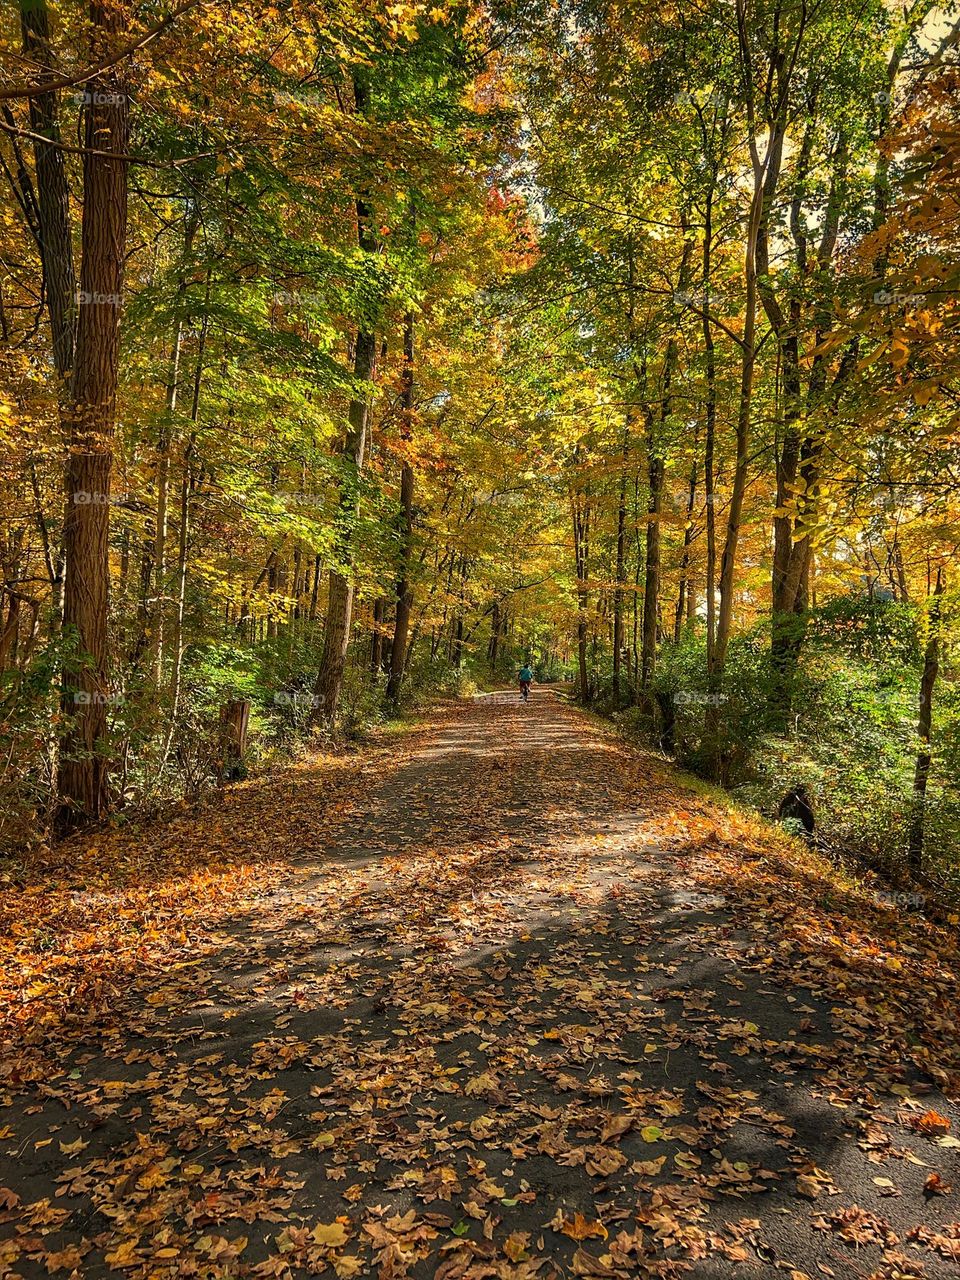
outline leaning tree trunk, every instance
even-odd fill
[[[110,494],[119,350],[119,321],[126,239],[129,111],[126,81],[114,66],[89,81],[89,99],[85,108],[84,195],[81,238],[82,256],[77,334],[70,404],[64,415],[70,441],[65,480],[66,508],[64,527],[65,576],[63,617],[65,633],[76,641],[78,668],[65,679],[64,700],[69,726],[62,744],[59,826],[66,829],[101,817],[106,801],[107,761],[103,751],[109,693],[107,616],[109,572],[108,551]],[[100,57],[126,25],[123,7],[94,0],[90,12],[99,46],[93,51]]]
[[[402,464],[400,495],[400,565],[396,591],[397,599],[394,634],[390,657],[390,672],[386,692],[387,700],[394,703],[398,700],[405,668],[410,618],[413,606],[413,591],[410,577],[413,545],[413,521],[415,486],[415,472],[405,452]],[[401,437],[405,445],[410,441],[414,400],[414,313],[407,311],[404,325],[404,360]]]

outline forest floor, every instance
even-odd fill
[[[504,1277],[949,1277],[960,1259],[960,1033],[957,934],[891,908],[770,828],[692,786],[666,764],[629,746],[545,687],[525,706],[507,692],[441,707],[426,724],[344,758],[319,758],[231,789],[223,803],[158,826],[74,840],[18,869],[3,888],[1,993],[7,1038],[0,1081],[0,1275]]]

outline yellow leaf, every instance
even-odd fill
[[[337,1246],[345,1244],[348,1238],[346,1230],[341,1223],[336,1221],[329,1224],[318,1224],[311,1233],[313,1240],[318,1244],[326,1246]]]

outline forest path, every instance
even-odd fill
[[[75,952],[101,976],[87,1007],[30,987],[19,1045],[6,1057],[0,1127],[0,1275],[261,1276],[503,1277],[616,1276],[954,1276],[960,1252],[960,1111],[943,1096],[958,1092],[957,951],[945,932],[881,906],[757,823],[705,799],[654,757],[634,750],[545,687],[524,706],[511,691],[457,703],[401,744],[321,770],[310,767],[235,789],[222,811],[182,817],[152,837],[124,836],[93,851],[126,866],[136,851],[135,887],[33,887],[51,932],[49,971],[66,984]],[[177,861],[198,847],[215,863],[207,879]],[[106,930],[135,916],[137,948]],[[114,943],[82,951],[97,930]]]

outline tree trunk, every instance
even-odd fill
[[[410,618],[413,606],[413,591],[410,577],[413,546],[413,526],[415,483],[414,470],[405,451],[403,458],[401,473],[399,535],[400,549],[399,572],[396,591],[397,599],[394,633],[390,659],[390,671],[386,694],[388,701],[396,703],[399,697],[405,667]],[[401,408],[402,412],[401,437],[405,445],[410,443],[414,401],[414,319],[412,311],[407,311],[404,324],[404,364]]]
[[[754,186],[747,226],[747,236],[744,253],[744,273],[745,295],[743,332],[741,351],[741,377],[736,432],[736,456],[721,563],[719,587],[720,599],[710,673],[713,682],[718,683],[723,671],[732,630],[734,597],[739,536],[748,479],[749,453],[752,419],[752,406],[756,359],[757,281],[756,248],[764,205],[764,165],[754,157]],[[768,153],[773,144],[772,135],[767,142]]]
[[[680,579],[674,629],[674,643],[679,644],[685,619],[691,619],[695,616],[694,597],[690,568],[691,558],[691,549],[694,539],[694,511],[696,499],[698,471],[696,454],[699,442],[698,433],[694,434],[694,456],[689,476],[683,547],[680,568]]]
[[[713,670],[716,629],[716,508],[717,504],[715,458],[717,392],[716,387],[716,355],[710,311],[711,297],[712,243],[712,187],[706,205],[702,269],[703,273],[703,327],[706,387],[705,404],[704,489],[706,538],[705,604],[706,608],[706,654],[708,672]]]
[[[165,419],[160,430],[157,445],[156,480],[156,506],[153,550],[153,607],[147,611],[153,619],[150,641],[153,656],[154,682],[158,688],[162,682],[166,581],[166,547],[168,515],[171,422],[177,406],[179,371],[182,340],[182,322],[178,317],[174,325],[165,402]]]
[[[164,418],[158,435],[156,469],[156,511],[152,554],[154,599],[148,613],[152,621],[151,647],[153,655],[154,681],[158,688],[162,684],[166,603],[168,593],[166,555],[168,517],[171,443],[178,406],[180,371],[183,336],[182,300],[186,290],[185,266],[177,284],[171,351],[168,367]],[[199,213],[195,209],[189,216],[184,235],[184,254],[189,256],[199,222]],[[209,276],[207,294],[209,297]]]
[[[319,715],[330,723],[335,717],[342,687],[351,627],[354,596],[352,573],[353,525],[359,510],[360,485],[366,446],[369,406],[368,394],[365,388],[373,379],[376,365],[376,337],[371,326],[362,326],[355,337],[354,374],[356,381],[364,386],[350,403],[348,425],[341,453],[344,469],[339,502],[336,555],[339,565],[330,569],[328,583],[328,601],[323,651],[315,689]],[[372,255],[376,249],[372,208],[363,198],[357,198],[356,205],[358,246],[363,254]],[[369,107],[369,91],[364,74],[359,72],[354,75],[354,93],[356,114],[366,115]]]
[[[589,624],[588,620],[589,600],[588,572],[589,568],[590,502],[587,494],[574,492],[571,496],[573,523],[575,564],[577,584],[576,589],[578,608],[577,628],[580,696],[584,702],[591,703],[593,695],[589,669],[588,648]]]
[[[616,554],[613,632],[613,695],[615,706],[619,709],[621,697],[621,672],[624,643],[624,623],[623,614],[625,567],[626,527],[626,474],[630,437],[630,416],[628,410],[625,419],[621,456],[617,517]]]
[[[931,747],[933,696],[939,672],[941,598],[944,588],[943,568],[939,566],[930,611],[928,636],[920,685],[918,730],[919,746],[916,759],[913,786],[913,803],[908,838],[907,861],[914,871],[922,871],[926,797],[932,759]]]
[[[491,610],[491,632],[488,647],[488,666],[491,674],[495,674],[497,668],[499,656],[499,648],[502,626],[501,602],[495,598]]]
[[[754,53],[751,28],[745,0],[736,0],[736,14],[741,70],[744,81],[753,187],[747,221],[743,269],[745,296],[741,356],[741,377],[736,432],[736,457],[720,572],[720,602],[710,671],[711,685],[715,687],[722,679],[732,628],[738,545],[748,478],[756,356],[756,339],[759,286],[758,255],[766,243],[767,227],[781,172],[786,131],[787,91],[801,46],[801,35],[807,18],[802,13],[789,57],[778,46],[768,52],[768,87],[759,96],[754,82]],[[776,86],[778,107],[776,116],[767,120],[764,156],[759,155],[757,105],[760,96],[769,96],[771,86]]]
[[[677,338],[672,337],[667,341],[662,374],[662,391],[659,415],[659,440],[654,433],[654,416],[648,411],[647,428],[648,503],[646,534],[646,562],[641,660],[641,685],[646,690],[652,679],[656,663],[659,622],[659,603],[661,568],[661,532],[660,525],[665,475],[663,451],[673,404],[672,386],[679,353]],[[686,290],[692,240],[685,239],[678,271],[678,290]],[[681,225],[687,230],[686,210],[681,212]]]
[[[220,710],[219,734],[220,776],[223,781],[235,780],[241,776],[243,771],[243,760],[246,750],[250,703],[244,700],[234,700],[225,704]]]
[[[77,294],[72,242],[69,187],[59,125],[57,93],[48,92],[30,98],[30,123],[34,138],[40,252],[51,328],[53,363],[60,382],[61,401],[67,401],[74,358],[77,311]],[[19,0],[24,51],[30,60],[54,75],[50,45],[49,16],[45,0]]]
[[[375,680],[382,669],[383,659],[383,628],[385,609],[385,603],[383,599],[378,597],[374,602],[373,608],[370,659],[370,668],[371,674]]]
[[[643,614],[641,644],[641,685],[645,690],[651,681],[656,661],[661,556],[660,519],[662,504],[664,473],[664,460],[651,452],[648,462],[648,503],[645,542],[645,569]],[[647,447],[653,451],[655,443],[651,439]]]
[[[359,508],[359,484],[364,460],[369,406],[366,398],[352,400],[349,411],[348,428],[342,454],[346,470],[341,486],[338,517],[337,557],[344,569],[330,568],[328,582],[328,598],[322,658],[315,689],[319,712],[326,721],[334,720],[340,696],[350,635],[355,587],[351,575],[353,524]],[[363,330],[357,337],[353,372],[358,381],[369,383],[374,375],[376,352],[375,334]]]
[[[116,66],[89,80],[90,98],[85,108],[84,198],[81,239],[82,254],[80,303],[70,405],[65,415],[69,434],[69,455],[66,470],[64,629],[75,639],[80,666],[65,679],[64,705],[72,720],[62,745],[59,827],[65,829],[100,818],[106,804],[107,764],[104,752],[109,691],[107,618],[109,511],[118,368],[120,307],[126,242],[129,111],[126,83]],[[112,43],[112,38],[125,29],[125,7],[94,0],[90,9],[99,57]]]

